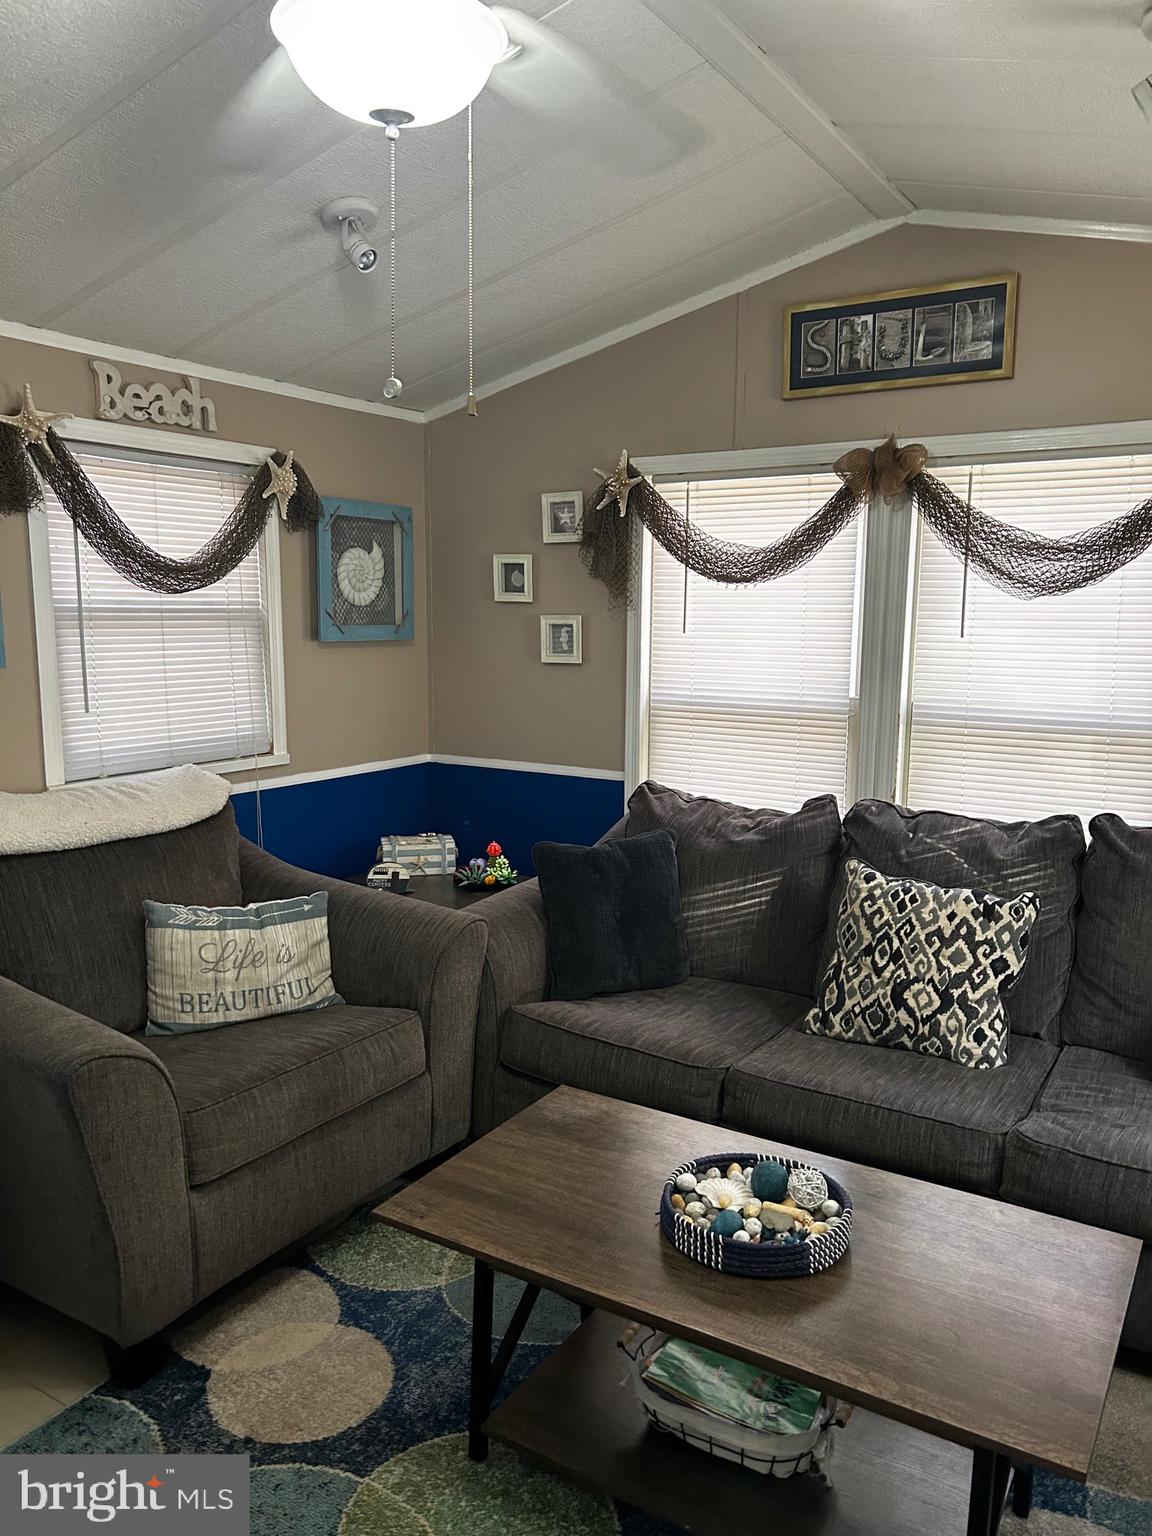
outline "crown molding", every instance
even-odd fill
[[[191,375],[201,380],[219,383],[322,405],[423,425],[426,418],[423,412],[302,387],[274,379],[218,368],[197,362],[129,348],[16,322],[0,319],[0,337],[182,375]]]
[[[1056,217],[986,213],[925,209],[916,209],[903,222],[910,225],[1097,239],[1145,243],[1152,242],[1152,225],[1078,220]]]

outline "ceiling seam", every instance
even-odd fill
[[[795,144],[782,130],[777,137],[763,141],[749,150],[678,185],[667,193],[630,207],[615,218],[596,227],[596,234],[611,230],[636,214],[648,211],[753,158],[783,141]],[[500,281],[526,272],[588,238],[589,230],[585,229],[536,254],[530,259],[502,269],[492,276],[475,283],[474,291],[479,294]],[[383,326],[374,331],[363,333],[351,341],[313,360],[306,369],[297,370],[291,378],[333,361],[363,345],[380,339],[387,334],[387,327]],[[401,325],[400,330],[456,303],[465,296],[467,289],[457,289],[438,301],[406,316]]]
[[[156,259],[212,225],[321,157],[328,152],[358,135],[359,129],[331,133],[319,146],[278,173],[237,193],[230,199],[216,206],[132,258],[126,260],[71,295],[61,304],[40,314],[35,323],[48,325],[66,316],[69,311],[149,262]],[[175,346],[182,348],[187,344],[178,341]]]
[[[767,233],[808,217],[847,198],[852,200],[869,221],[877,225],[876,234],[888,227],[891,221],[879,221],[865,209],[859,201],[841,189],[832,196],[763,226],[760,231],[747,232],[711,249],[707,254],[720,254],[750,238],[754,233]],[[636,281],[578,307],[561,318],[565,320],[576,318],[583,312],[602,302],[607,297],[625,296],[630,292],[652,281],[666,277],[698,260],[699,254],[670,264]],[[530,339],[534,335],[558,322],[554,320],[537,325],[497,344],[477,351],[478,361],[503,347],[517,344]],[[459,367],[458,363],[416,379],[411,386],[412,392]],[[748,280],[753,287],[761,280],[756,278],[756,268],[749,273],[735,278],[723,286],[738,285],[731,290],[735,292],[744,291],[738,286]],[[796,253],[795,266],[808,264],[805,251]],[[721,302],[716,298],[704,296],[699,307],[704,307],[713,302]],[[819,251],[820,244],[806,249]],[[867,223],[852,227],[868,228]],[[693,302],[690,298],[679,302],[686,303]],[[705,295],[710,295],[713,290],[705,290]],[[779,258],[786,261],[792,258]],[[813,260],[821,258],[816,255]]]
[[[182,344],[186,348],[192,348],[210,341],[272,307],[281,300],[323,279],[333,269],[326,267],[280,293],[268,297],[240,312],[219,325],[202,332]],[[563,153],[563,149],[557,149],[520,164],[503,174],[487,180],[477,179],[476,196],[486,196],[527,171],[545,164]],[[405,239],[465,206],[465,199],[461,197],[444,203],[424,216],[398,228],[398,240]],[[702,60],[657,89],[646,93],[639,100],[643,102],[682,82],[694,73],[712,67]]]
[[[621,325],[586,342],[575,344],[535,363],[527,364],[477,388],[477,398],[485,399],[573,362],[580,361],[621,342],[719,302],[868,240],[890,232],[911,222],[912,215],[901,215],[883,221],[869,215],[870,221],[829,238],[790,257],[777,260],[687,300],[671,304],[650,313],[640,321]],[[465,407],[467,396],[460,394],[447,400],[421,407],[427,424]]]
[[[223,8],[198,26],[187,30],[168,48],[152,56],[110,90],[97,97],[84,112],[77,115],[20,156],[0,173],[0,193],[4,192],[133,95],[145,88],[199,46],[248,11],[261,4],[263,0],[243,0]]]

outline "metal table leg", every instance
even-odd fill
[[[470,1459],[483,1462],[488,1456],[488,1436],[482,1431],[493,1401],[540,1292],[538,1285],[525,1286],[510,1324],[493,1357],[493,1317],[494,1273],[491,1267],[477,1258],[474,1269],[473,1291],[468,1452]]]
[[[967,1532],[967,1536],[997,1536],[1007,1493],[1011,1467],[1009,1459],[1002,1454],[981,1448],[974,1448]]]
[[[1017,1465],[1013,1467],[1011,1501],[1012,1512],[1019,1518],[1027,1518],[1031,1512],[1034,1486],[1034,1467]]]

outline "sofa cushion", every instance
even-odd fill
[[[544,842],[536,844],[532,853],[548,923],[549,996],[556,999],[585,999],[594,995],[675,986],[689,975],[674,840],[668,830],[657,831],[592,847]]]
[[[813,996],[841,840],[840,811],[831,795],[810,800],[796,813],[747,808],[682,793],[650,782],[639,786],[628,801],[627,836],[664,826],[675,836],[690,965],[692,974],[808,996]]]
[[[185,1133],[190,1183],[196,1186],[220,1177],[292,1141],[319,1126],[418,1076],[425,1068],[424,1038],[419,1015],[409,1010],[343,1006],[243,1022],[228,1029],[149,1038],[147,1043],[171,1075]]]
[[[1082,906],[1077,923],[1076,952],[1061,1029],[1066,1043],[1115,1052],[1122,1056],[1152,1061],[1152,827],[1131,827],[1119,816],[1104,813],[1090,822],[1091,840],[1082,870]]]
[[[1066,1047],[1031,1114],[1009,1134],[1001,1195],[1012,1202],[1036,1207],[1070,1219],[1129,1234],[1152,1242],[1152,1064],[1082,1047]]]
[[[242,905],[236,821],[229,805],[215,815],[182,829],[72,850],[0,857],[0,973],[28,988],[118,1030],[130,1033],[145,1026],[147,996],[143,902],[148,899],[214,906]]]
[[[859,858],[885,875],[907,877],[945,887],[971,887],[1008,900],[1030,891],[1038,897],[1041,911],[1031,933],[1029,961],[1004,1005],[1010,1028],[1014,1033],[1058,1040],[1058,1017],[1065,999],[1073,954],[1075,910],[1078,902],[1080,868],[1085,848],[1082,826],[1077,816],[1057,815],[1035,823],[1002,823],[933,811],[915,812],[881,801],[868,800],[855,804],[844,818],[845,858]],[[833,921],[846,883],[841,871],[831,909]],[[832,943],[826,943],[826,958],[830,958]]]
[[[674,988],[605,996],[578,1002],[555,1001],[518,1005],[505,1014],[499,1058],[505,1067],[540,1081],[571,1086],[697,1118],[717,1119],[724,1076],[732,1064],[804,1015],[807,999],[730,982],[694,977]]]
[[[1006,1064],[992,1072],[961,1071],[948,1061],[912,1053],[885,1051],[815,1036],[794,1028],[779,1036],[734,1067],[727,1080],[723,1098],[724,1123],[795,1145],[990,1195],[998,1190],[1007,1133],[1028,1114],[1059,1053],[1051,1044],[1022,1036],[1012,1039]]]

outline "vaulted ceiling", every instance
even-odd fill
[[[1143,0],[574,0],[518,0],[507,16],[526,44],[522,59],[499,68],[476,106],[476,258],[479,377],[496,381],[654,314],[926,208],[1152,227],[1152,129],[1130,92],[1152,69],[1152,47],[1138,29]],[[316,215],[329,198],[355,193],[386,202],[384,137],[325,108],[301,84],[267,28],[272,0],[203,0],[148,6],[121,0],[0,0],[0,319],[363,399],[378,399],[387,367],[387,273],[356,274]],[[439,408],[464,390],[465,148],[463,118],[403,135],[399,163],[399,365],[408,409]]]

